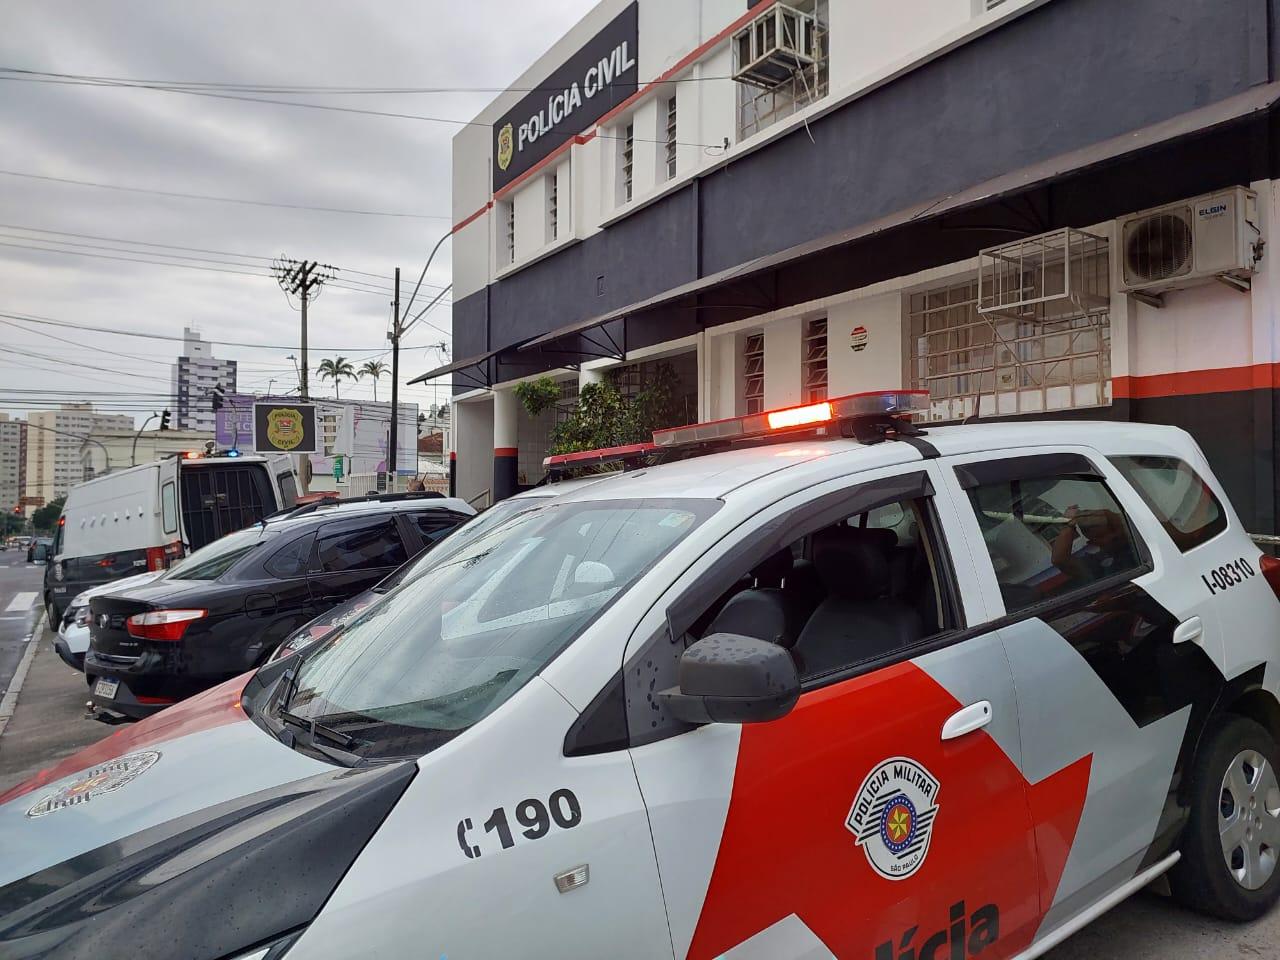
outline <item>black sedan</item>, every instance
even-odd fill
[[[91,599],[91,642],[84,666],[94,709],[129,718],[141,718],[261,664],[298,627],[364,591],[474,515],[472,508],[457,499],[381,499],[310,506],[226,536],[198,551],[151,584]]]

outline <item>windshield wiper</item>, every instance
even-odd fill
[[[282,723],[298,727],[309,733],[313,740],[320,736],[345,750],[357,744],[359,741],[331,727],[318,723],[314,720],[304,718],[282,707],[276,713]]]

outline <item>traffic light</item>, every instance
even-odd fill
[[[225,389],[220,383],[213,388],[212,395],[212,409],[215,413],[221,410],[224,404],[225,396]]]
[[[171,415],[170,410],[166,408],[162,413],[159,428],[160,431],[165,431],[170,429],[170,419]]]
[[[22,511],[21,505],[15,505],[12,512],[16,515],[21,515]]]

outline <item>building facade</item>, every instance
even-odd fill
[[[214,395],[217,387],[226,395],[234,394],[236,390],[237,361],[214,359],[210,344],[202,340],[198,332],[184,327],[184,340],[183,353],[172,366],[172,402],[173,426],[178,429],[211,432],[215,429]]]
[[[21,499],[25,492],[27,423],[20,419],[10,419],[7,414],[0,413],[0,509],[9,512],[19,505]]]
[[[26,451],[26,496],[39,499],[44,504],[64,495],[74,486],[86,479],[80,449],[86,441],[103,432],[133,432],[134,426],[131,416],[102,414],[95,411],[91,404],[64,404],[59,410],[35,412],[28,415]]]
[[[1269,245],[1280,165],[1280,0],[1126,0],[908,0],[892,4],[757,0],[604,0],[454,139],[454,356],[460,359],[425,375],[453,377],[457,493],[501,498],[540,473],[532,455],[548,432],[525,413],[511,391],[519,381],[550,374],[569,395],[600,375],[634,379],[642,364],[673,363],[701,421],[881,388],[928,389],[934,421],[1003,417],[1075,417],[1177,424],[1196,436],[1252,530],[1275,530],[1280,264]]]
[[[79,451],[83,479],[87,480],[139,464],[148,463],[170,455],[193,451],[206,452],[206,444],[215,440],[212,431],[172,430],[148,430],[139,432],[130,427],[125,429],[101,429],[81,444]]]

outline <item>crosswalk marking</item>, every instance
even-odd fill
[[[21,592],[16,594],[5,609],[6,613],[18,611],[25,611],[31,606],[38,593],[33,591],[31,592]]]

